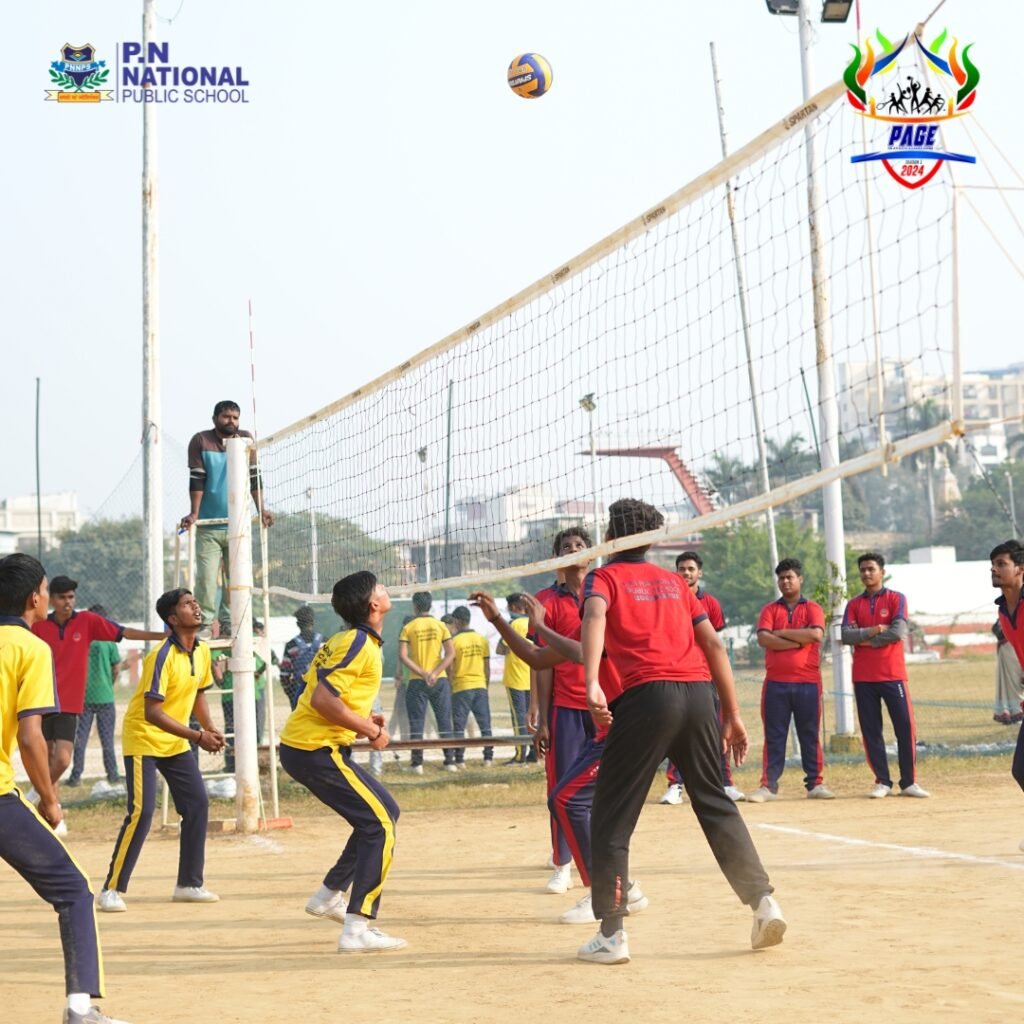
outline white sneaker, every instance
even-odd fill
[[[892,787],[884,784],[877,783],[868,794],[869,798],[876,799],[884,798],[890,795],[892,791]]]
[[[322,919],[330,919],[344,924],[347,902],[344,891],[335,891],[330,889],[322,883],[318,890],[309,899],[305,907],[306,914]]]
[[[68,836],[68,828],[65,819],[62,818],[54,828],[54,834],[62,838]]]
[[[402,770],[414,775],[423,775],[424,771],[422,763],[418,765],[413,765],[405,766]]]
[[[665,793],[659,801],[660,804],[669,805],[680,805],[684,803],[683,787],[679,784],[670,784]]]
[[[100,894],[97,903],[97,909],[102,912],[109,913],[117,913],[126,911],[127,907],[120,893],[115,890],[103,889]]]
[[[86,1013],[82,1014],[65,1007],[62,1019],[62,1024],[127,1024],[127,1022],[109,1017],[93,1004]]]
[[[627,933],[620,928],[612,937],[606,937],[598,930],[597,934],[587,943],[579,948],[577,952],[577,959],[588,962],[611,965],[629,962],[630,957],[628,948]]]
[[[753,949],[757,950],[780,944],[782,940],[787,927],[780,908],[773,896],[767,894],[761,900],[755,911],[751,936],[751,945]]]
[[[766,787],[761,786],[748,796],[747,801],[755,803],[762,803],[774,801],[778,799],[778,794],[773,792]]]
[[[559,917],[559,923],[571,924],[592,923],[596,920],[593,912],[591,894],[587,893],[570,909],[562,913]]]
[[[728,785],[724,787],[725,794],[734,802],[742,802],[747,799],[744,793],[734,785]]]
[[[835,794],[825,786],[820,783],[807,792],[807,797],[811,799],[830,800],[835,799]]]
[[[556,866],[545,887],[546,892],[552,894],[561,894],[566,892],[572,887],[573,883],[571,875],[571,862],[564,865]]]
[[[172,896],[172,902],[205,903],[219,902],[219,896],[213,893],[202,886],[196,887],[189,887],[175,886]]]
[[[899,796],[917,798],[929,798],[931,794],[915,782],[910,785],[900,790]]]
[[[592,907],[592,896],[589,892],[577,902],[574,907],[560,915],[558,922],[568,924],[592,923],[596,920]],[[638,914],[648,907],[649,901],[636,881],[630,883],[627,893],[627,906],[630,914]]]
[[[395,950],[407,946],[406,940],[388,935],[373,927],[368,927],[363,930],[354,934],[343,930],[338,941],[337,952],[369,952]]]

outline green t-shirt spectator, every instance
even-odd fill
[[[264,694],[266,679],[266,663],[258,654],[254,653],[255,699],[259,700]],[[225,666],[223,677],[217,684],[223,690],[233,691],[233,683],[232,672]],[[211,654],[211,664],[215,664],[218,660],[230,657],[229,650],[214,650]],[[222,702],[230,702],[233,698],[233,692],[222,694]],[[216,673],[214,677],[216,682]]]
[[[114,690],[115,670],[122,660],[118,644],[111,641],[94,641],[90,646],[88,661],[86,686],[84,700],[84,704],[114,704]]]

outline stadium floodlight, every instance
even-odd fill
[[[848,20],[851,9],[853,5],[853,0],[824,0],[821,18],[822,23],[844,23]]]
[[[427,447],[420,447],[416,453],[421,463],[425,463],[427,458]]]
[[[845,23],[848,19],[854,0],[824,0],[820,21],[824,23]],[[766,5],[770,14],[796,16],[799,12],[800,0],[766,0]]]
[[[588,393],[579,400],[579,406],[589,413],[594,412],[596,408],[595,393]]]

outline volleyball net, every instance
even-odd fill
[[[268,571],[273,593],[322,601],[339,575],[368,567],[398,593],[520,578],[552,567],[551,534],[570,523],[601,524],[611,501],[630,495],[656,504],[666,515],[665,527],[647,540],[670,541],[812,494],[828,481],[862,472],[950,437],[954,386],[951,186],[940,177],[914,192],[849,161],[863,147],[860,126],[838,82],[774,123],[734,154],[506,301],[338,401],[259,441],[267,501],[277,516]],[[829,299],[827,317],[838,405],[839,466],[821,470],[819,412],[819,370],[808,212],[807,131],[813,131],[820,158],[815,177],[821,200],[818,227]],[[754,406],[758,404],[765,457],[761,459]],[[627,544],[599,546],[601,555]]]

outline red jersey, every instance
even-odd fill
[[[696,682],[710,680],[706,662],[694,639],[694,626],[708,618],[706,611],[678,575],[648,562],[643,556],[626,554],[615,557],[608,564],[589,573],[584,583],[583,600],[601,599],[607,604],[605,649],[621,676],[623,690],[652,681]]]
[[[562,636],[578,641],[580,637],[581,621],[577,597],[561,583],[557,583],[535,594],[537,600],[546,607],[545,625]],[[552,706],[583,710],[587,709],[586,693],[583,666],[575,662],[563,661],[553,667]],[[534,640],[538,646],[545,646],[539,637]]]
[[[820,661],[820,640],[794,649],[782,650],[765,649],[766,681],[821,684]],[[825,622],[823,608],[802,596],[792,609],[782,597],[764,606],[757,621],[757,630],[771,632],[781,629],[804,629],[818,627],[824,632]]]
[[[726,620],[721,606],[718,600],[704,589],[699,584],[695,596],[707,615],[709,621],[717,633],[726,628]],[[695,652],[701,659],[704,666],[704,671],[708,674],[703,678],[711,679],[710,669],[700,648],[696,647]]]
[[[95,613],[88,611],[75,611],[63,626],[59,626],[52,612],[47,619],[32,625],[32,631],[49,645],[52,651],[60,711],[73,714],[82,714],[90,646],[93,641],[107,641],[120,642],[124,632],[124,627]]]
[[[1024,602],[1024,591],[1012,615],[1008,611],[1006,597],[1000,596],[995,602],[998,608],[998,620],[1006,639],[1014,649],[1020,662],[1024,666],[1024,617],[1021,613],[1021,607]]]
[[[906,599],[901,593],[883,587],[875,596],[864,592],[849,601],[844,615],[843,626],[866,628],[877,625],[887,628],[898,620],[907,620]],[[907,677],[903,645],[901,641],[878,647],[853,645],[853,682],[875,682],[906,681]]]

